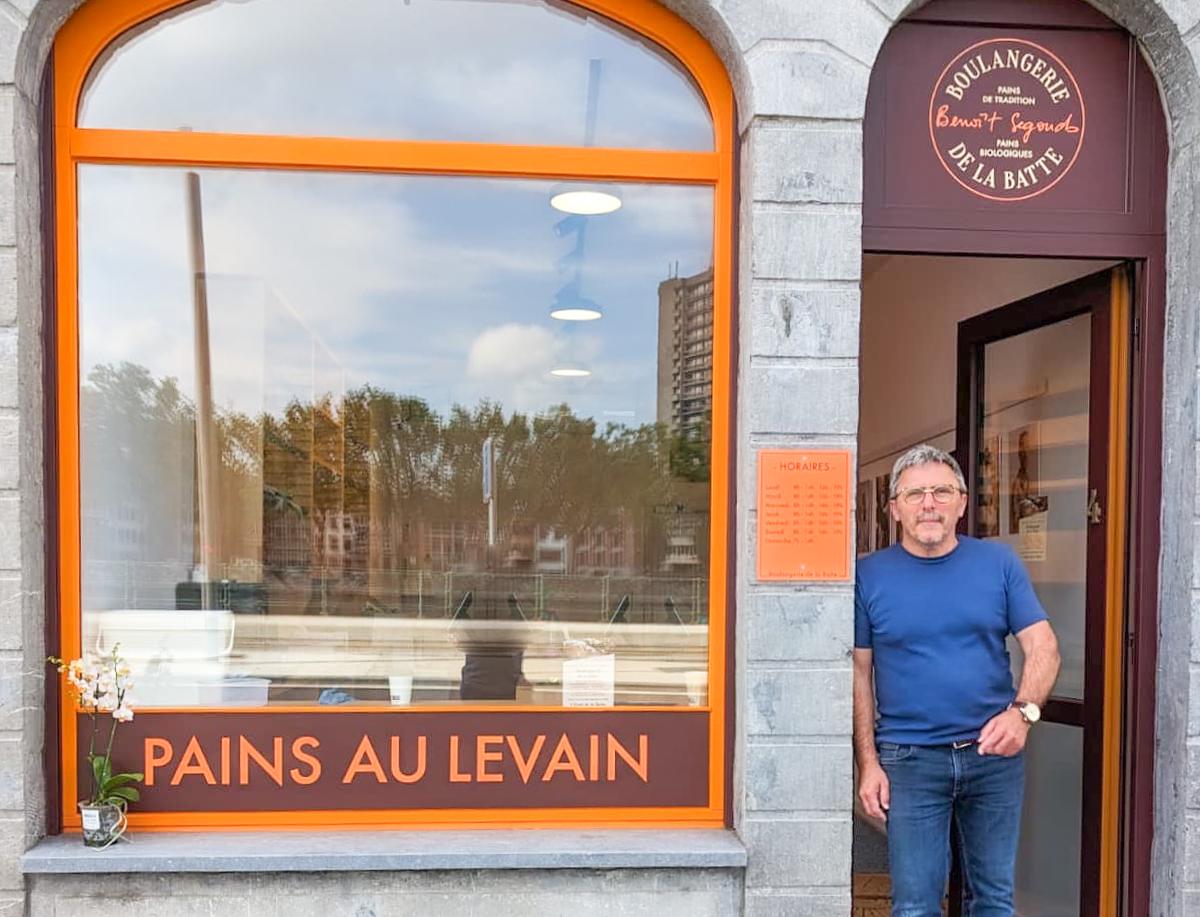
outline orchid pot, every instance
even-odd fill
[[[127,819],[124,806],[110,803],[92,804],[80,802],[78,807],[81,814],[82,833],[85,846],[102,849],[112,845],[123,836],[127,827]]]
[[[65,677],[65,686],[75,697],[79,711],[90,717],[92,725],[87,757],[91,781],[91,795],[78,803],[84,844],[90,848],[104,849],[120,840],[127,828],[126,806],[141,797],[135,785],[143,780],[143,773],[113,772],[114,742],[118,725],[134,718],[129,696],[133,681],[129,667],[119,654],[116,645],[111,651],[101,656],[89,655],[68,663],[54,656],[48,659]]]

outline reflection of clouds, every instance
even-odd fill
[[[99,72],[85,98],[82,119],[87,126],[140,127],[173,130],[184,124],[195,129],[379,137],[409,137],[575,145],[583,144],[589,59],[603,61],[597,116],[595,145],[711,149],[712,133],[708,113],[688,77],[675,62],[596,16],[535,3],[397,0],[252,0],[242,3],[210,3],[166,17],[123,44]]]
[[[530,325],[507,324],[483,331],[472,344],[468,355],[467,370],[472,377],[487,382],[509,380],[527,375],[531,372],[542,374],[556,360],[561,347],[553,334],[547,328]]]
[[[264,406],[276,411],[292,397],[312,397],[314,340],[344,375],[346,388],[370,386],[423,398],[438,412],[488,398],[511,410],[536,412],[566,401],[580,416],[634,410],[640,423],[655,418],[658,286],[678,260],[680,275],[695,274],[711,264],[711,190],[700,186],[626,185],[622,210],[589,221],[582,290],[604,308],[604,319],[584,326],[548,318],[555,293],[567,280],[555,266],[572,241],[556,236],[553,225],[562,217],[548,205],[551,181],[204,169],[201,174],[216,403],[254,414]],[[80,170],[82,368],[125,360],[145,365],[156,377],[175,376],[186,394],[193,393],[192,304],[183,169],[86,166]],[[554,358],[587,363],[594,376],[566,381],[547,374]],[[491,336],[505,329],[523,329],[520,339]]]
[[[628,211],[628,231],[677,238],[693,238],[700,232],[707,233],[713,222],[713,195],[710,189],[681,186],[664,186],[627,184],[623,192],[623,202]],[[696,260],[683,274],[690,275],[711,266],[711,254],[707,251],[697,252],[707,259],[703,264]]]
[[[603,342],[598,336],[582,333],[573,335],[569,331],[556,333],[543,326],[509,323],[484,330],[472,343],[467,354],[466,375],[477,384],[463,389],[460,403],[472,404],[482,396],[510,410],[527,413],[538,413],[553,405],[578,402],[579,393],[607,389],[609,385],[596,361],[603,350]],[[593,376],[585,378],[564,378],[551,375],[550,370],[562,364],[579,364],[593,370]]]

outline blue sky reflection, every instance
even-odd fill
[[[579,415],[635,426],[655,421],[658,284],[669,276],[696,274],[711,265],[712,190],[702,187],[625,184],[621,210],[588,220],[580,266],[580,294],[601,307],[604,318],[586,323],[556,321],[548,316],[558,294],[574,276],[573,235],[555,232],[564,215],[548,206],[557,182],[385,175],[207,170],[200,172],[209,287],[215,400],[219,409],[249,413],[279,409],[289,396],[311,396],[312,360],[336,366],[346,390],[365,384],[427,400],[443,416],[454,403],[473,406],[486,397],[510,411],[537,412],[565,402]],[[84,166],[79,170],[81,375],[100,363],[137,362],[158,378],[175,377],[184,395],[193,396],[192,307],[184,169]],[[557,360],[588,365],[594,374],[584,379],[557,379],[548,373]]]

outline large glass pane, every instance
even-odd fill
[[[712,366],[711,188],[638,184],[619,189],[620,209],[596,217],[562,213],[549,202],[567,188],[550,182],[347,174],[82,166],[79,175],[83,627],[87,646],[120,646],[140,675],[139,704],[521,701],[543,704],[701,704],[706,702],[710,433]]]
[[[1053,693],[1060,697],[1083,699],[1086,578],[1090,336],[1090,315],[1085,314],[987,345],[984,356],[983,422],[976,488],[978,536],[1000,538],[1011,544],[1025,564],[1058,637],[1063,666]]]
[[[1017,859],[1015,896],[1016,912],[1021,917],[1079,917],[1081,847],[1082,781],[1083,730],[1077,727],[1042,722],[1030,734],[1025,751],[1026,777],[1020,846]]]
[[[713,131],[707,108],[687,71],[655,45],[574,4],[549,0],[213,0],[176,9],[126,34],[110,47],[91,75],[80,106],[79,123],[83,127],[198,131],[701,150],[713,148]]]

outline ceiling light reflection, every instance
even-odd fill
[[[563,321],[593,321],[601,318],[603,314],[599,309],[587,307],[564,307],[553,309],[550,313],[550,317]]]
[[[621,198],[612,192],[595,189],[578,188],[555,193],[550,200],[551,207],[565,213],[580,215],[600,215],[614,212],[622,206]]]

